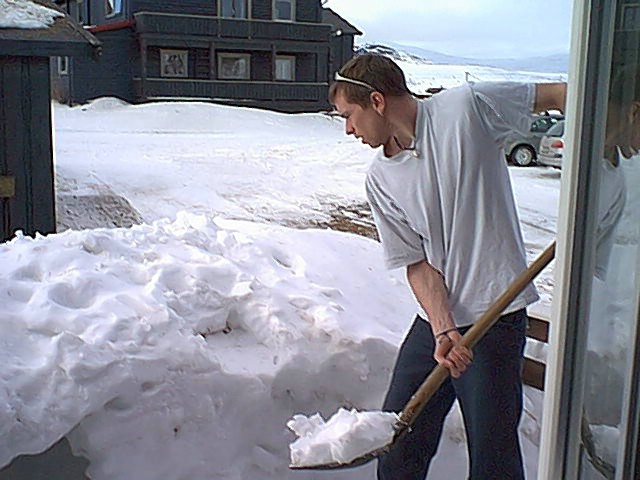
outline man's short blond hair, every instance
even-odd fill
[[[379,92],[386,96],[398,96],[412,95],[406,84],[406,80],[404,74],[398,65],[388,57],[376,54],[362,54],[352,58],[342,66],[339,72],[340,76],[367,84],[371,88],[346,81],[337,80],[331,86],[329,92],[329,101],[333,105],[337,94],[342,94],[349,103],[355,103],[367,109],[371,102],[370,96],[373,90]]]

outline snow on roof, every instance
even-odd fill
[[[58,11],[33,2],[29,0],[0,0],[0,28],[37,29],[48,28],[54,23],[56,18],[60,17],[64,17],[64,14]]]

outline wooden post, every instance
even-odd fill
[[[217,76],[217,66],[216,62],[215,43],[211,42],[209,45],[209,80],[215,80]]]
[[[275,83],[276,79],[276,61],[277,53],[275,43],[271,43],[271,81]],[[274,103],[277,97],[276,92],[277,85],[273,85],[271,88],[271,99]]]
[[[148,45],[146,40],[140,40],[141,58],[141,75],[140,96],[142,100],[146,100],[147,97],[146,92],[147,91],[146,84],[148,72],[147,73],[148,53]]]

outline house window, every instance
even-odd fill
[[[295,0],[273,0],[273,19],[283,21],[294,21],[295,17],[294,11],[295,9]]]
[[[57,57],[57,66],[58,74],[61,75],[68,75],[69,71],[69,57],[65,56],[60,56],[62,57]]]
[[[82,0],[78,0],[77,5],[77,19],[78,23],[84,25],[89,23],[88,14],[88,1]]]
[[[291,56],[277,55],[275,62],[275,80],[284,81],[295,81],[295,57]]]
[[[220,53],[218,55],[218,78],[223,79],[250,79],[250,54]]]
[[[123,0],[105,0],[105,13],[106,17],[110,17],[118,15],[122,12],[122,4]]]
[[[160,49],[161,69],[161,77],[173,77],[186,78],[188,75],[188,51],[186,50]]]
[[[248,4],[249,0],[220,0],[220,16],[230,18],[239,18],[244,19],[248,18],[248,10],[249,12]]]

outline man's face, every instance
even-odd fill
[[[342,92],[338,92],[334,99],[335,107],[340,114],[345,120],[345,131],[347,135],[352,135],[371,147],[376,148],[387,143],[390,137],[387,124],[379,109],[373,104],[365,108],[358,104],[349,102],[344,96]]]
[[[624,107],[611,106],[608,111],[607,130],[605,145],[615,145],[621,148],[626,157],[629,153],[629,149],[636,152],[640,150],[640,102],[633,102],[631,105]]]

